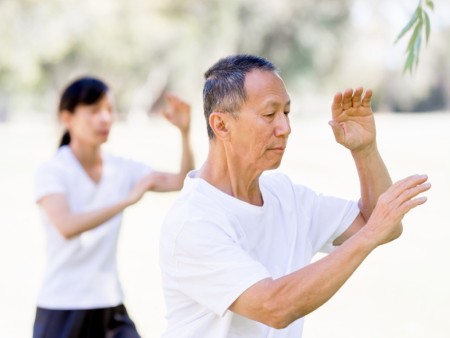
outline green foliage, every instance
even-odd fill
[[[202,73],[218,58],[231,53],[252,53],[267,57],[282,69],[284,79],[310,87],[320,86],[320,82],[339,63],[340,53],[336,53],[348,31],[349,14],[353,0],[290,0],[261,2],[257,0],[218,0],[202,1],[180,0],[92,0],[0,0],[0,62],[0,111],[4,96],[8,98],[8,110],[25,111],[53,111],[59,92],[68,81],[78,76],[88,74],[101,77],[112,87],[116,100],[116,108],[125,115],[131,107],[147,107],[159,93],[157,89],[181,90],[184,95],[198,95],[202,80]]]
[[[434,4],[432,0],[427,0],[423,1],[421,0],[409,21],[399,34],[395,41],[396,44],[407,32],[412,31],[406,50],[406,54],[407,54],[403,70],[404,73],[409,72],[411,75],[418,65],[420,52],[423,36],[425,37],[426,43],[428,43],[430,32],[430,19],[427,10],[434,11]]]

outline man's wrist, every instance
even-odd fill
[[[352,155],[355,160],[361,159],[365,159],[374,156],[379,156],[378,148],[377,145],[376,141],[373,141],[373,142],[363,147],[358,148],[354,150],[350,150]]]

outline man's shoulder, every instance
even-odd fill
[[[171,209],[173,213],[178,213],[182,211],[190,215],[195,214],[206,214],[210,213],[211,209],[218,209],[222,204],[217,202],[220,198],[216,195],[219,193],[212,188],[207,186],[199,179],[188,178],[185,182],[183,187],[177,197]]]
[[[191,226],[197,227],[201,224],[215,224],[221,226],[233,218],[235,214],[239,212],[236,207],[239,201],[235,201],[233,197],[226,194],[202,179],[192,178],[187,178],[183,187],[171,207],[165,218],[165,225],[172,227],[184,227],[187,223]]]
[[[260,179],[260,184],[263,188],[271,190],[280,191],[287,189],[292,189],[297,185],[293,183],[289,176],[280,172],[274,171],[272,172],[264,173]]]
[[[293,182],[291,178],[287,175],[283,173],[277,171],[273,171],[263,174],[261,177],[260,182],[262,189],[269,191],[273,194],[279,196],[284,196],[287,194],[293,194],[301,196],[306,194],[308,195],[315,192],[309,188],[301,184]]]
[[[278,171],[268,171],[270,172],[265,172],[261,177],[260,183],[261,182],[267,184],[274,183],[272,182],[285,183],[291,183],[292,185],[292,182],[288,175]]]

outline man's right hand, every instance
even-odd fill
[[[373,243],[374,247],[387,243],[399,237],[402,232],[402,226],[401,221],[406,213],[417,206],[426,202],[427,198],[424,196],[416,197],[421,193],[425,192],[431,188],[431,184],[427,182],[428,177],[425,175],[412,175],[395,183],[382,194],[381,194],[373,211],[366,225],[360,230],[362,234],[368,237]]]

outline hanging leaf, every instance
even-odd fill
[[[426,43],[428,43],[430,32],[430,19],[428,13],[424,11],[425,26],[426,30]]]
[[[411,73],[412,72],[413,64],[415,58],[413,53],[412,52],[408,52],[408,55],[406,60],[405,63],[403,70],[404,73],[408,71]]]
[[[412,27],[415,24],[419,17],[418,18],[417,10],[416,10],[408,23],[402,30],[396,39],[394,43],[397,43]]]
[[[425,8],[422,7],[422,0],[420,0],[418,5],[411,18],[399,34],[394,43],[396,43],[408,32],[413,31],[407,45],[406,50],[407,55],[404,66],[403,71],[412,74],[418,65],[421,45],[422,45],[422,36],[424,35],[426,43],[428,44],[429,37],[431,29],[430,20],[429,16]],[[432,10],[434,9],[434,4],[432,0],[426,0],[426,7]]]

